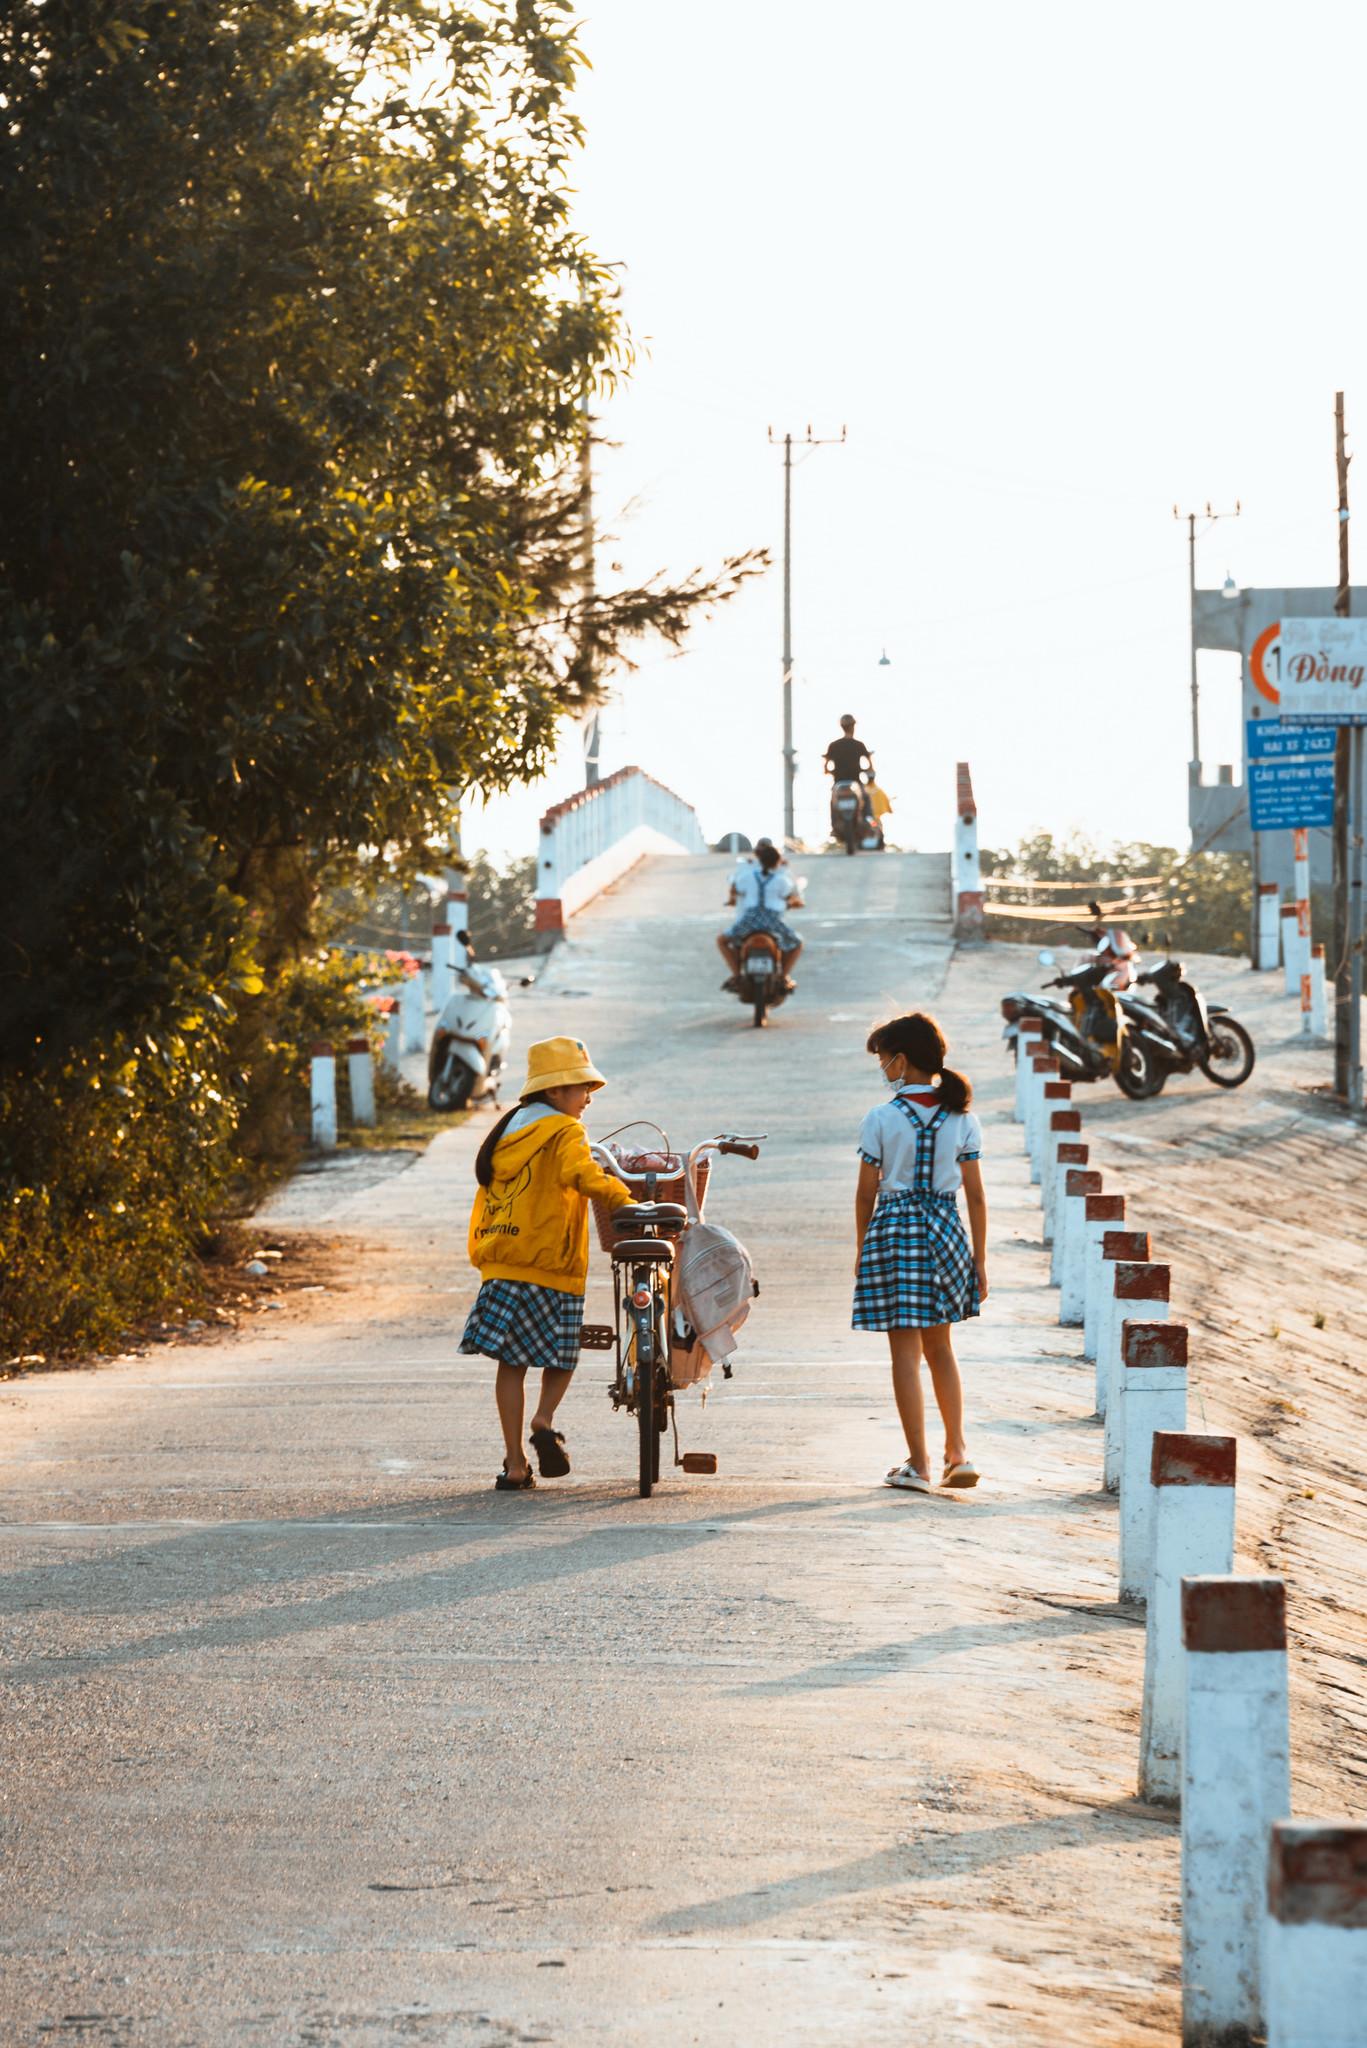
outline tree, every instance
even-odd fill
[[[316,890],[349,862],[420,849],[444,830],[452,787],[494,789],[537,772],[562,717],[582,711],[605,667],[643,630],[679,640],[698,606],[727,594],[752,563],[581,600],[574,583],[581,399],[627,372],[631,356],[610,280],[570,221],[566,166],[580,133],[570,97],[579,58],[565,0],[491,0],[436,9],[423,0],[14,0],[0,15],[0,353],[6,462],[0,474],[0,998],[0,1073],[43,1077],[102,1046],[121,1070],[129,1054],[248,1061],[256,1024],[234,1045],[231,1019],[307,945]]]

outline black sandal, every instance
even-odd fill
[[[564,1438],[562,1434],[549,1428],[544,1427],[531,1432],[530,1441],[537,1454],[539,1472],[543,1478],[554,1478],[567,1475],[571,1470],[571,1462],[564,1448]]]
[[[536,1479],[529,1467],[525,1475],[518,1479],[510,1478],[507,1471],[507,1462],[505,1459],[503,1468],[494,1483],[494,1489],[499,1491],[520,1490],[528,1490],[535,1487]]]

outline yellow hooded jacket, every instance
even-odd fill
[[[521,1281],[579,1295],[585,1292],[589,1247],[588,1197],[599,1196],[615,1209],[634,1199],[627,1187],[594,1162],[582,1121],[540,1105],[529,1105],[530,1120],[505,1134],[495,1149],[491,1185],[477,1190],[469,1231],[469,1256],[483,1278]]]

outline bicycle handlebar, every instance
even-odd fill
[[[755,1143],[728,1140],[720,1143],[718,1149],[720,1153],[741,1156],[754,1160],[759,1156],[759,1144]]]

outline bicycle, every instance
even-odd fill
[[[671,1282],[676,1246],[689,1218],[682,1202],[651,1199],[599,1214],[600,1238],[606,1241],[613,1268],[614,1324],[583,1326],[582,1348],[615,1351],[615,1373],[608,1390],[615,1413],[624,1410],[637,1418],[640,1497],[649,1499],[660,1478],[660,1439],[672,1429],[675,1466],[690,1473],[716,1473],[716,1453],[679,1451],[675,1395],[708,1375],[711,1361],[700,1371],[689,1366],[690,1379],[677,1381],[672,1370]],[[650,1167],[635,1175],[617,1156],[596,1145],[593,1150],[607,1170],[627,1180],[642,1179],[652,1197],[663,1182],[669,1189],[691,1176],[701,1203],[710,1153],[757,1158],[761,1140],[722,1134],[695,1147],[685,1160],[665,1149]],[[691,1360],[695,1346],[680,1346]]]

